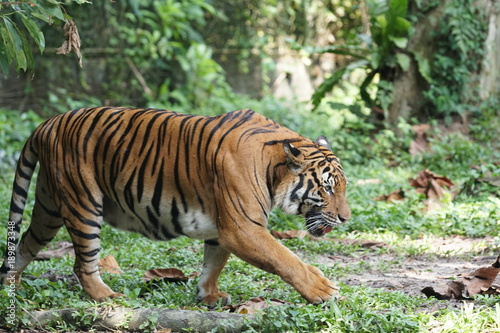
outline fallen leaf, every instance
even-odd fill
[[[500,255],[495,262],[491,266],[478,268],[471,273],[465,274],[459,274],[457,279],[446,284],[442,284],[435,287],[427,287],[421,290],[428,297],[434,297],[441,300],[456,299],[468,299],[475,295],[479,294],[483,295],[488,294],[499,294],[500,286],[492,285],[492,284],[500,270]]]
[[[276,239],[292,239],[297,238],[301,239],[304,238],[309,235],[307,231],[301,230],[289,230],[281,232],[272,230],[271,233]]]
[[[34,260],[48,260],[54,258],[60,258],[67,254],[71,255],[69,256],[74,256],[74,248],[72,243],[71,242],[61,241],[56,244],[57,249],[44,251],[38,253]]]
[[[156,333],[171,333],[172,331],[172,329],[170,328],[165,328],[163,329],[153,331]]]
[[[385,201],[391,203],[389,202],[396,201],[403,201],[405,197],[405,194],[403,190],[401,189],[397,190],[396,190],[386,195],[382,195],[374,198],[373,200],[378,201]]]
[[[411,126],[416,134],[416,136],[415,140],[410,143],[410,146],[409,151],[412,156],[419,154],[428,150],[429,146],[428,147],[428,142],[425,135],[428,130],[429,132],[430,126],[429,124],[421,124],[417,125]]]
[[[465,297],[470,297],[474,295],[479,294],[484,290],[488,290],[498,274],[500,270],[500,268],[494,266],[499,262],[500,256],[497,259],[496,263],[491,266],[487,267],[482,267],[476,270],[471,274],[467,275],[463,275],[461,281],[464,285],[466,289]]]
[[[241,314],[253,314],[261,310],[268,308],[272,306],[278,306],[286,304],[292,304],[292,303],[277,299],[271,299],[267,301],[264,297],[256,297],[251,299],[246,302],[235,305],[230,305],[226,306],[221,310],[226,311],[233,312]]]
[[[113,274],[122,274],[121,269],[118,263],[112,254],[107,256],[99,259],[98,264],[98,265],[101,269],[101,271],[106,272]]]
[[[82,55],[80,51],[81,43],[80,37],[77,29],[76,24],[73,20],[67,20],[63,28],[64,32],[65,39],[61,47],[57,48],[56,51],[57,54],[61,54],[68,55],[73,49],[77,56],[81,68],[82,66]]]
[[[180,270],[176,268],[169,268],[163,269],[153,269],[146,271],[142,279],[143,283],[148,281],[157,279],[159,280],[163,280],[167,282],[183,282],[200,275],[198,272],[194,272],[188,276],[187,276]]]
[[[408,179],[411,186],[415,187],[417,192],[425,195],[428,200],[423,203],[427,206],[427,211],[431,211],[441,206],[441,199],[445,197],[445,193],[449,193],[451,194],[448,190],[453,188],[454,184],[449,178],[439,175],[438,175],[427,169],[420,172],[415,179]]]
[[[409,179],[410,185],[416,188],[417,192],[425,194],[429,198],[443,198],[443,187],[446,187],[450,189],[455,185],[449,178],[439,175],[438,175],[427,169],[420,172],[415,179]]]
[[[483,288],[481,291],[481,294],[484,295],[500,295],[500,285],[494,285],[492,284],[491,286],[487,288]]]

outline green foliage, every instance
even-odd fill
[[[429,78],[425,77],[429,83],[429,89],[424,92],[424,96],[431,104],[430,108],[435,109],[436,114],[447,116],[458,113],[470,111],[470,105],[476,104],[479,99],[479,92],[470,83],[478,73],[484,53],[484,44],[487,28],[485,17],[486,12],[481,12],[475,5],[473,0],[451,0],[446,7],[439,28],[436,32],[437,52],[427,60],[430,65]]]
[[[432,53],[424,55],[417,51],[411,52],[407,49],[408,41],[420,19],[441,3],[436,1],[416,1],[413,12],[408,12],[408,1],[368,0],[367,5],[370,18],[370,37],[361,34],[347,41],[322,48],[304,49],[312,53],[332,53],[350,59],[346,64],[342,65],[318,87],[311,100],[316,109],[328,93],[335,87],[342,86],[346,80],[352,77],[359,78],[359,74],[353,75],[354,71],[362,69],[365,78],[358,82],[360,96],[367,106],[383,112],[387,120],[387,112],[392,102],[392,82],[399,72],[408,70],[412,61],[415,61],[418,71],[427,84],[424,89],[425,107],[423,111],[426,115],[449,119],[452,114],[476,111],[479,98],[479,93],[470,82],[476,80],[484,53],[484,44],[487,29],[485,17],[485,13],[480,11],[472,0],[453,0],[446,3],[443,16],[439,20],[439,27],[433,32],[432,43],[436,43]]]
[[[367,0],[370,17],[370,36],[365,35],[359,36],[357,40],[350,40],[351,44],[313,49],[313,53],[329,53],[352,56],[355,60],[340,68],[330,77],[326,79],[317,89],[313,95],[312,100],[313,105],[317,108],[327,93],[340,83],[343,78],[347,77],[355,70],[360,68],[366,70],[366,76],[360,86],[360,95],[364,102],[370,107],[375,105],[368,90],[369,86],[377,75],[398,68],[407,71],[410,61],[409,56],[402,51],[407,45],[412,26],[406,17],[408,6],[407,0]]]
[[[125,11],[124,17],[126,24],[118,20],[113,20],[112,25],[118,32],[114,42],[124,51],[129,63],[133,63],[145,77],[151,91],[142,87],[146,99],[151,103],[167,105],[174,104],[197,106],[209,106],[208,101],[216,97],[227,97],[230,93],[229,87],[225,81],[223,70],[212,58],[212,50],[205,45],[200,30],[206,23],[204,18],[208,15],[216,15],[215,9],[207,2],[200,0],[185,0],[183,1],[143,1],[136,3],[133,11],[127,10],[129,2],[121,1]],[[157,82],[151,86],[150,82]],[[127,64],[122,62],[121,66]]]
[[[390,294],[364,288],[353,288],[342,286],[349,297],[339,301],[331,301],[320,307],[309,305],[305,306],[289,305],[269,308],[262,317],[262,331],[269,332],[348,332],[416,332],[420,326],[415,315],[406,314],[423,301],[417,298],[412,300],[405,295],[396,292]]]
[[[20,114],[16,111],[0,110],[0,172],[13,167],[17,163],[17,159],[26,139],[31,133],[43,120],[38,115],[33,112],[28,112]]]
[[[0,48],[0,66],[4,74],[7,75],[12,61],[17,71],[21,70],[26,71],[31,68],[34,68],[34,62],[30,42],[27,36],[31,36],[31,41],[35,43],[41,54],[45,48],[45,37],[41,27],[45,24],[52,24],[58,22],[64,22],[70,17],[64,11],[60,1],[44,1],[40,0],[22,1],[14,1],[10,0],[0,4],[0,42],[4,47]],[[79,4],[86,2],[85,0],[72,0]]]
[[[116,105],[152,106],[176,109],[175,105],[181,105],[187,109],[195,107],[217,107],[222,100],[231,98],[231,91],[225,80],[225,74],[221,67],[212,59],[212,50],[206,45],[200,32],[207,23],[205,18],[218,15],[215,10],[208,2],[200,0],[169,1],[149,0],[134,1],[120,0],[121,1],[96,3],[84,9],[80,6],[69,4],[65,7],[77,22],[87,66],[83,71],[76,71],[67,66],[55,72],[49,68],[43,68],[50,86],[48,98],[58,111],[64,111],[76,107],[107,104]],[[57,36],[47,33],[47,42],[53,41]],[[66,77],[65,86],[60,86],[60,76]],[[47,114],[54,113],[52,106],[46,110]]]

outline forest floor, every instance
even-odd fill
[[[444,288],[448,282],[453,281],[462,276],[471,274],[476,270],[482,267],[490,267],[498,257],[489,255],[482,255],[482,253],[488,253],[491,248],[495,248],[494,237],[480,238],[465,238],[456,236],[452,237],[418,240],[409,240],[417,249],[420,244],[427,250],[412,256],[402,256],[399,252],[390,250],[382,254],[375,251],[364,251],[358,255],[345,255],[323,256],[317,258],[318,262],[327,265],[339,265],[347,267],[362,267],[367,269],[357,269],[354,273],[335,279],[346,285],[351,286],[361,286],[373,288],[381,288],[392,291],[398,291],[412,296],[426,298],[422,290],[430,286],[435,289]],[[428,312],[433,312],[445,307],[460,307],[464,301],[451,298],[448,303],[430,303],[429,308],[421,309]],[[494,281],[492,285],[500,285],[500,274]]]

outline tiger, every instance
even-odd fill
[[[347,180],[339,159],[332,153],[330,145],[324,136],[312,141],[249,109],[238,110],[215,116],[190,115],[167,110],[118,107],[93,107],[76,109],[50,118],[37,127],[28,139],[21,152],[16,169],[10,206],[8,239],[5,259],[0,269],[0,281],[5,284],[20,282],[20,275],[34,258],[53,238],[61,227],[65,226],[74,245],[75,254],[74,271],[83,289],[93,300],[100,301],[125,295],[114,291],[104,283],[99,274],[100,232],[104,221],[115,228],[138,233],[153,240],[164,241],[183,236],[204,241],[203,265],[197,286],[197,300],[211,307],[230,304],[232,296],[218,289],[218,278],[231,253],[253,266],[278,276],[295,288],[307,302],[319,304],[339,295],[339,288],[316,267],[307,264],[270,234],[268,222],[272,208],[279,207],[284,213],[305,216],[305,227],[312,236],[322,236],[352,217],[346,196]],[[20,238],[21,224],[30,184],[38,162],[39,166],[31,222]]]

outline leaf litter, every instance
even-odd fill
[[[443,199],[446,197],[454,198],[455,194],[452,190],[456,187],[453,181],[447,177],[435,173],[427,169],[418,173],[415,178],[408,179],[410,186],[414,187],[417,193],[423,194],[426,199],[424,203],[427,212],[433,211],[442,207]],[[401,201],[405,200],[405,193],[403,189],[398,189],[390,193],[378,196],[372,199],[375,201],[384,201],[388,202]]]
[[[442,284],[436,287],[426,287],[421,291],[428,297],[434,297],[441,300],[458,299],[469,299],[475,295],[500,295],[500,285],[496,284],[492,285],[500,270],[500,255],[491,266],[481,267],[472,272],[459,274],[456,280],[450,281],[445,284]]]

